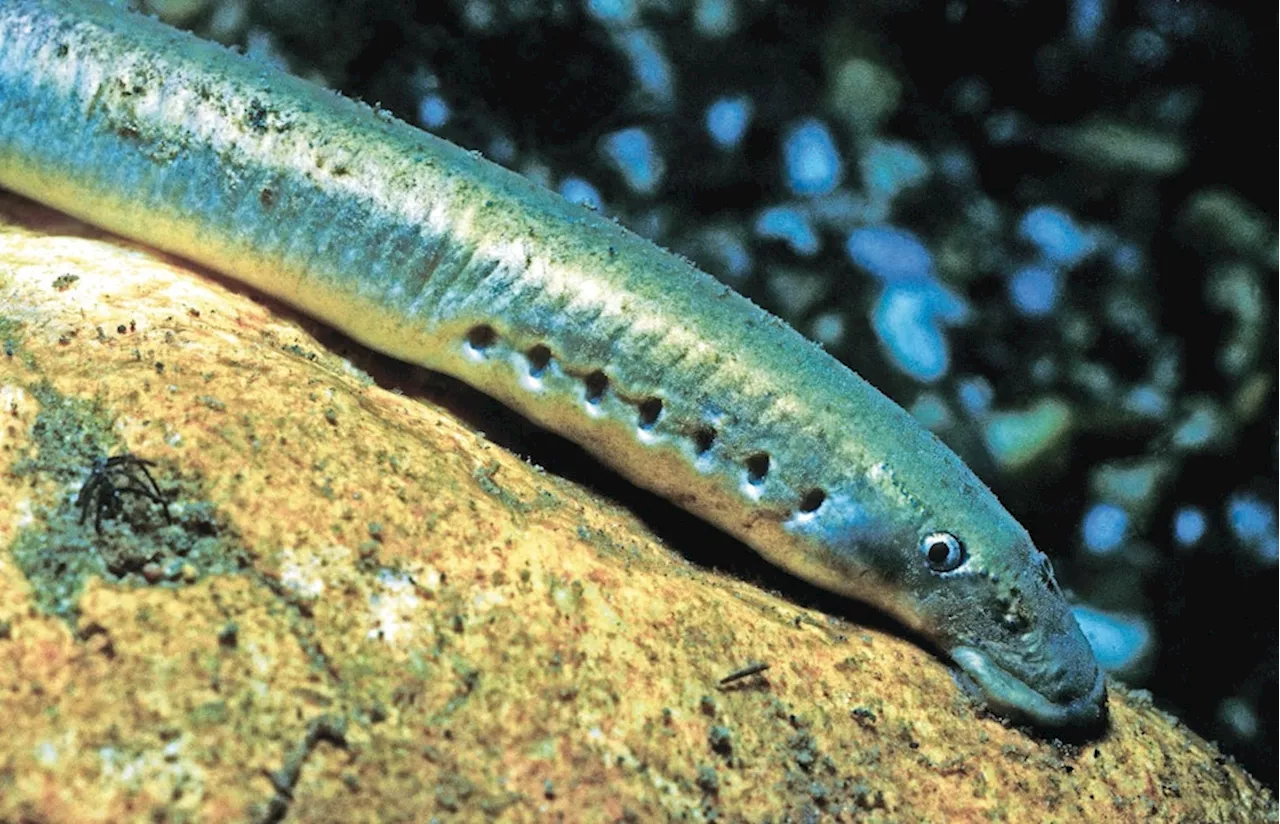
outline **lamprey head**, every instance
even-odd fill
[[[1102,672],[1056,581],[1049,560],[981,482],[961,467],[940,482],[913,484],[909,472],[880,467],[834,493],[807,520],[795,519],[787,528],[813,541],[804,554],[820,559],[825,569],[806,569],[809,578],[876,605],[923,634],[956,663],[966,686],[973,687],[987,706],[1007,718],[1045,728],[1091,728],[1105,720],[1106,694]]]
[[[921,586],[917,607],[929,623],[928,631],[979,690],[983,701],[1000,714],[1043,727],[1091,727],[1102,720],[1105,709],[1104,677],[1054,578],[1049,559],[1027,540],[1022,547],[1007,550],[995,558],[969,557],[952,571],[940,573],[935,586]],[[928,535],[924,542],[936,542],[936,536]],[[1020,558],[1019,563],[1010,563],[1011,556]]]

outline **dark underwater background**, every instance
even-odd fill
[[[1274,790],[1277,782],[1277,27],[1274,6],[1174,0],[780,2],[776,0],[463,0],[418,4],[396,0],[155,0],[134,5],[364,100],[582,201],[698,264],[796,326],[914,413],[968,461],[1048,552],[1104,667],[1233,756]],[[735,569],[735,561],[698,555],[695,560]],[[773,587],[767,569],[745,571]]]

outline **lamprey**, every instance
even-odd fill
[[[1048,727],[1095,723],[1106,708],[1103,677],[1042,552],[962,461],[879,391],[779,320],[672,254],[488,161],[367,107],[145,17],[86,0],[4,0],[0,5],[0,185],[119,234],[181,255],[277,297],[381,352],[458,377],[584,447],[622,474],[737,537],[775,564],[828,590],[871,603],[933,641],[977,686],[991,709]]]

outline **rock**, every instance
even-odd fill
[[[1041,205],[1028,210],[1019,221],[1018,234],[1036,249],[1047,262],[1069,270],[1085,259],[1096,250],[1096,243],[1086,230],[1082,229],[1067,211],[1057,207]]]
[[[704,118],[705,126],[712,140],[719,148],[727,150],[737,148],[745,135],[750,124],[753,108],[750,98],[743,94],[718,98],[708,106]]]
[[[1233,192],[1222,188],[1205,188],[1192,195],[1183,206],[1177,218],[1179,229],[1192,243],[1214,252],[1244,255],[1256,264],[1274,270],[1277,266],[1276,233],[1271,220],[1256,207]]]
[[[1254,821],[1276,816],[1275,800],[1239,767],[1169,717],[1113,687],[1107,735],[1070,744],[1029,735],[975,709],[957,688],[947,665],[902,638],[822,614],[748,583],[697,567],[656,540],[634,513],[560,477],[544,473],[474,431],[511,423],[463,388],[379,357],[239,288],[12,198],[0,197],[0,320],[8,354],[0,354],[0,542],[101,542],[91,523],[79,523],[74,500],[94,450],[148,459],[173,521],[142,497],[102,526],[118,547],[145,538],[179,549],[192,537],[219,541],[225,566],[157,578],[105,572],[88,575],[64,615],[41,608],[41,580],[27,578],[8,552],[0,556],[0,676],[6,727],[0,745],[0,819],[53,821],[190,820],[388,821],[430,819],[777,819],[808,814],[887,821],[1007,819]],[[770,668],[721,689],[717,681],[751,661]],[[81,406],[58,427],[43,413],[60,398]]]
[[[815,118],[805,117],[787,127],[783,137],[782,154],[786,185],[793,194],[801,196],[818,196],[832,193],[843,179],[844,164],[832,133],[825,123]]]
[[[889,225],[872,225],[858,228],[851,232],[846,241],[846,251],[851,261],[858,267],[885,282],[927,278],[933,275],[934,267],[932,254],[914,232]]]
[[[1090,490],[1101,499],[1121,507],[1144,523],[1153,510],[1160,504],[1162,495],[1171,478],[1175,477],[1176,466],[1173,461],[1162,458],[1114,461],[1100,464],[1091,473]]]
[[[898,109],[901,100],[902,84],[891,71],[875,62],[858,56],[843,61],[835,70],[828,92],[829,105],[855,134],[872,134]]]
[[[620,173],[629,187],[639,194],[648,195],[657,192],[665,172],[665,163],[659,154],[649,133],[642,128],[634,127],[614,132],[604,137],[601,142],[601,151]]]
[[[756,234],[766,240],[782,240],[794,254],[804,257],[812,257],[821,250],[821,240],[807,214],[799,207],[792,205],[778,205],[765,208],[758,213],[754,221],[753,227]]]
[[[1076,125],[1046,132],[1042,142],[1044,148],[1069,156],[1081,164],[1107,172],[1129,173],[1161,177],[1175,174],[1183,168],[1187,161],[1187,152],[1182,142],[1175,138],[1119,121],[1098,118]]]
[[[994,412],[983,424],[983,437],[989,452],[998,465],[1007,471],[1017,471],[1033,464],[1059,446],[1070,432],[1072,421],[1072,408],[1059,398],[1042,398],[1023,410]]]
[[[1139,680],[1147,676],[1154,656],[1155,638],[1148,621],[1142,615],[1111,612],[1084,606],[1075,606],[1072,611],[1103,669],[1122,678]]]

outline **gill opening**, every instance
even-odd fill
[[[612,395],[635,410],[638,440],[646,444],[657,443],[650,435],[669,413],[666,401],[655,394],[634,398],[615,391]],[[463,339],[464,350],[474,359],[487,360],[498,350],[500,355],[508,353],[497,330],[489,324],[476,324],[467,330]],[[580,383],[584,403],[599,407],[611,391],[612,383],[604,369],[597,368],[579,375],[565,371]],[[711,422],[703,420],[686,433],[675,433],[687,440],[694,455],[699,459],[712,457],[720,440],[720,433]],[[755,451],[739,462],[747,484],[760,489],[777,469],[772,456],[767,451]],[[539,381],[556,361],[556,354],[547,343],[539,342],[522,350],[528,376]],[[827,498],[827,491],[820,487],[811,487],[797,494],[792,508],[795,514],[812,516],[820,510]]]

